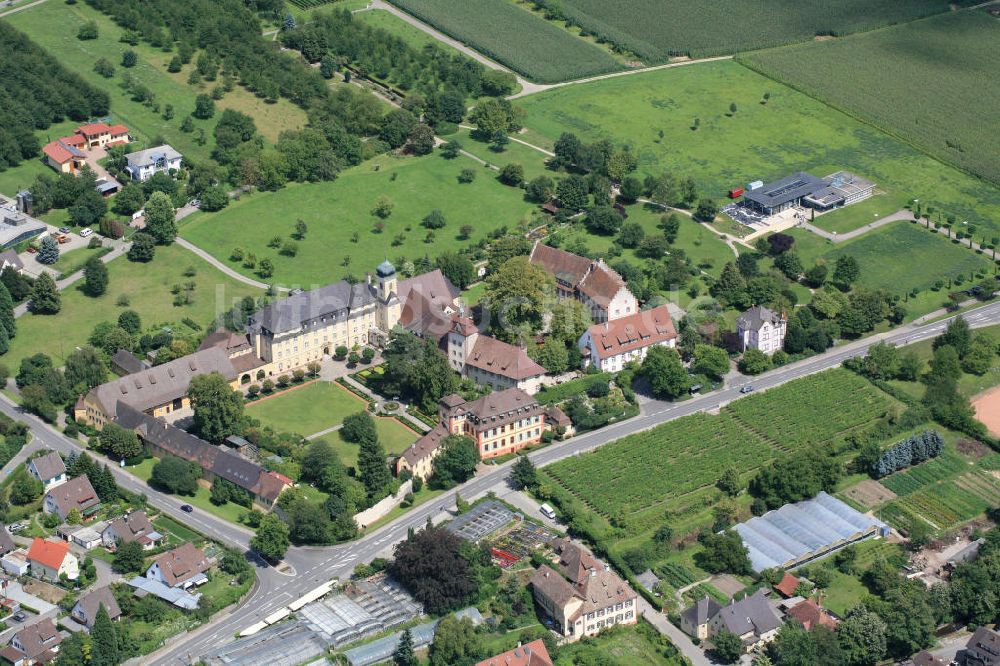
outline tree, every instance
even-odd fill
[[[77,34],[77,38],[81,40],[93,40],[98,38],[98,27],[96,21],[88,21],[80,25]]]
[[[729,572],[739,575],[750,575],[752,571],[748,551],[738,533],[732,530],[727,530],[721,533],[703,533],[698,539],[704,549],[695,555],[696,562],[701,568],[713,573]]]
[[[639,223],[626,223],[621,226],[618,238],[618,243],[625,248],[634,248],[638,247],[645,237],[645,230]],[[660,252],[658,256],[663,256]]]
[[[464,184],[472,183],[475,179],[476,173],[473,169],[469,168],[463,168],[460,172],[458,178],[458,182]]]
[[[839,625],[837,629],[838,640],[843,658],[846,666],[872,666],[884,658],[886,651],[886,626],[884,621],[876,614],[867,610],[864,605],[858,605],[848,611],[847,616]]]
[[[130,261],[137,262],[147,263],[153,259],[155,255],[155,239],[148,233],[141,232],[135,234],[132,239],[132,244],[128,251],[127,256]]]
[[[108,60],[102,57],[96,60],[93,68],[96,73],[105,78],[110,78],[114,76],[115,70],[115,66]]]
[[[201,475],[201,469],[198,463],[185,460],[175,456],[167,455],[155,463],[152,469],[150,480],[151,484],[162,488],[173,494],[193,496],[198,488],[198,480]]]
[[[555,193],[557,198],[563,207],[572,210],[579,210],[585,208],[588,204],[589,187],[583,178],[574,174],[563,179],[558,182]]]
[[[391,199],[384,195],[381,195],[375,204],[371,211],[372,215],[381,219],[387,219],[392,213],[394,206],[394,204]]]
[[[788,252],[778,255],[774,260],[774,266],[784,274],[789,280],[796,281],[803,272],[803,265],[797,254],[792,252]]]
[[[712,639],[715,654],[722,663],[729,664],[735,664],[743,653],[743,648],[741,640],[734,634],[726,630],[720,630]]]
[[[934,632],[935,628],[934,615],[929,603],[930,595],[922,582],[914,580],[901,580],[898,585],[885,592],[881,601],[872,604],[873,611],[879,615],[886,625],[886,651],[889,658],[902,659],[934,643]]]
[[[762,373],[769,369],[771,365],[771,359],[762,351],[755,349],[747,349],[741,358],[738,365],[740,372],[747,375],[757,375]]]
[[[517,256],[528,256],[533,248],[533,243],[522,235],[509,235],[493,241],[487,249],[487,274],[491,274],[497,271],[508,260]]]
[[[492,138],[499,132],[510,132],[520,129],[520,120],[523,112],[512,105],[506,98],[488,98],[480,101],[473,110],[469,117],[471,122],[476,126],[476,132],[479,137]]]
[[[146,200],[146,196],[141,184],[137,182],[130,182],[114,197],[113,210],[120,215],[129,216],[142,209]]]
[[[689,381],[688,375],[676,351],[670,348],[662,346],[655,346],[650,349],[641,366],[641,374],[649,383],[655,397],[669,399],[676,399],[688,391]]]
[[[10,503],[20,506],[27,505],[41,497],[43,491],[43,487],[41,483],[25,472],[21,472],[16,478],[12,484],[9,494]]]
[[[819,288],[825,281],[829,270],[825,264],[818,264],[806,270],[804,276],[806,282],[810,287]]]
[[[92,256],[86,263],[83,270],[84,274],[84,292],[88,295],[94,297],[101,296],[106,292],[109,281],[109,273],[106,265],[98,256]]]
[[[818,451],[810,451],[778,460],[761,469],[750,483],[749,488],[751,494],[763,500],[768,508],[777,508],[784,504],[811,498],[821,491],[832,492],[842,473],[841,464],[834,459],[826,457]]]
[[[711,286],[710,293],[725,304],[739,308],[745,307],[748,300],[747,283],[734,262],[729,262],[724,266],[719,279]]]
[[[138,62],[138,58],[136,52],[130,49],[126,49],[122,54],[121,65],[126,68],[131,68],[135,66]]]
[[[469,602],[478,587],[469,562],[461,554],[462,538],[441,527],[429,526],[396,545],[393,560],[388,569],[391,576],[402,583],[429,614],[440,614],[458,608]]]
[[[434,209],[421,220],[421,225],[429,229],[436,229],[443,228],[446,224],[445,218],[442,212],[438,209]]]
[[[29,307],[32,313],[39,314],[57,314],[61,308],[61,297],[55,282],[51,276],[47,272],[43,272],[36,280],[32,292]]]
[[[176,212],[169,196],[162,192],[153,192],[145,206],[145,218],[146,230],[155,240],[158,245],[169,245],[177,236],[176,217]]]
[[[492,315],[491,329],[495,336],[512,343],[524,332],[532,333],[541,330],[549,299],[554,289],[554,280],[546,270],[528,261],[527,257],[513,257],[488,276],[484,299]]]
[[[898,349],[893,344],[879,342],[869,347],[866,355],[860,364],[860,372],[871,379],[882,380],[894,378],[898,372],[900,362]]]
[[[348,442],[355,443],[361,443],[377,439],[378,436],[374,419],[366,409],[359,412],[351,414],[344,418],[340,433],[341,437]]]
[[[475,472],[476,468],[480,461],[480,455],[478,447],[472,438],[460,435],[448,435],[440,444],[441,453],[433,460],[433,468],[432,485],[439,488],[451,488],[468,480]]]
[[[740,477],[739,469],[733,465],[729,465],[724,469],[722,474],[716,484],[718,488],[731,497],[735,497],[741,492],[744,487]]]
[[[141,571],[144,567],[144,552],[141,544],[135,541],[126,542],[119,539],[112,566],[114,571],[121,573],[128,573]]]
[[[272,562],[277,562],[281,560],[290,545],[288,525],[271,512],[263,517],[254,537],[251,538],[250,546],[266,559]]]
[[[451,251],[448,251],[438,257],[436,261],[437,266],[453,285],[463,290],[476,280],[477,276],[475,265],[468,256]]]
[[[139,455],[143,448],[135,432],[122,427],[114,423],[109,423],[100,431],[99,439],[102,450],[119,459],[129,458]]]
[[[599,206],[593,208],[587,215],[583,222],[590,232],[601,235],[612,235],[618,232],[622,225],[623,219],[621,215],[615,209],[610,206]]]
[[[998,349],[997,341],[990,335],[983,333],[974,337],[965,355],[962,359],[962,367],[965,372],[977,375],[983,375],[992,368]]]
[[[698,221],[709,222],[713,221],[718,213],[718,205],[712,200],[707,198],[703,198],[699,200],[694,216]]]
[[[958,316],[949,322],[944,332],[933,341],[932,348],[935,350],[945,346],[951,346],[958,355],[960,359],[965,357],[969,350],[972,340],[972,333],[968,323],[964,317]]]
[[[441,156],[447,159],[455,159],[461,154],[462,146],[460,142],[456,140],[452,140],[443,145],[440,150]]]
[[[202,119],[209,119],[215,114],[215,104],[211,96],[204,94],[200,94],[196,97],[195,104],[195,109],[192,114],[195,118]]]
[[[501,168],[498,178],[504,184],[515,187],[520,186],[524,181],[524,167],[520,164],[514,163],[510,163]]]
[[[141,317],[136,311],[130,309],[120,313],[117,322],[118,326],[126,331],[131,335],[135,336],[140,334],[142,330]]]
[[[416,155],[426,155],[432,153],[435,143],[434,131],[429,125],[422,123],[416,123],[413,127],[407,139],[407,143],[412,153]]]
[[[406,628],[401,635],[392,657],[394,666],[418,666],[419,660],[415,657],[412,635],[410,629]]]
[[[527,456],[520,456],[512,468],[512,481],[515,487],[520,490],[527,489],[535,489],[538,485],[537,471],[535,466]]]
[[[386,453],[377,436],[360,441],[357,468],[359,478],[364,485],[370,498],[377,500],[386,495],[392,483],[392,477],[386,462]]]
[[[239,431],[241,420],[243,416],[244,402],[241,394],[231,388],[228,382],[218,371],[193,377],[188,392],[193,405],[195,429],[201,437],[211,442],[222,442],[226,437]]]
[[[730,367],[729,358],[726,352],[721,348],[709,345],[700,344],[695,346],[693,368],[696,372],[707,375],[713,379],[720,380],[728,373]]]
[[[118,666],[123,660],[120,650],[119,638],[108,612],[103,603],[100,603],[90,634],[91,642],[91,655],[90,662],[91,666]]]
[[[385,371],[383,375],[383,387],[387,394],[403,396],[421,405],[425,410],[434,411],[440,398],[458,389],[458,380],[446,358],[432,341],[418,338],[408,331],[395,330],[390,333],[390,341],[383,353]]]
[[[856,282],[860,276],[860,267],[857,261],[852,255],[845,254],[838,257],[836,263],[832,279],[842,290],[848,290],[852,284]]]
[[[37,261],[43,264],[50,265],[55,264],[58,260],[60,252],[57,242],[51,235],[46,235],[41,241],[39,250],[37,254]]]
[[[535,203],[544,203],[550,200],[553,196],[555,187],[552,179],[547,176],[542,175],[534,178],[528,182],[525,191],[527,199]]]

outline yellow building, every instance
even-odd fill
[[[382,346],[388,338],[388,332],[400,321],[400,309],[396,271],[392,264],[386,261],[377,267],[375,282],[352,284],[342,281],[305,292],[296,293],[270,304],[253,316],[249,328],[250,343],[256,356],[268,364],[270,373],[280,373],[299,368],[333,353],[338,346],[351,348],[369,345]]]

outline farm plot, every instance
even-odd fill
[[[900,496],[912,494],[924,487],[952,477],[964,471],[969,465],[958,455],[950,452],[943,454],[939,457],[903,471],[891,475],[881,480],[882,485]]]
[[[622,512],[631,513],[640,511],[668,499],[675,498],[715,482],[725,467],[733,463],[741,469],[752,469],[772,458],[775,452],[764,440],[747,431],[728,412],[715,417],[700,413],[682,418],[649,431],[629,436],[593,452],[547,467],[546,471],[571,492],[600,513],[609,516]]]
[[[1000,135],[994,130],[1000,123],[1000,75],[995,66],[996,45],[1000,39],[1000,22],[981,11],[964,11],[848,38],[756,53],[744,57],[748,65],[770,77],[790,85],[912,143],[940,159],[1000,184]],[[913,99],[913,90],[934,90],[933,98]]]
[[[953,482],[930,486],[889,503],[878,512],[879,517],[897,527],[905,529],[922,520],[940,530],[944,530],[975,517],[995,505],[1000,494],[1000,480],[984,471],[977,470],[955,478]]]
[[[398,7],[532,80],[545,83],[555,82],[613,71],[623,67],[611,55],[511,3],[494,0],[390,0]]]
[[[663,60],[670,55],[682,54],[697,57],[750,50],[807,40],[821,34],[846,34],[947,11],[950,5],[943,0],[914,0],[907,2],[892,0],[843,0],[833,3],[822,0],[764,0],[750,7],[740,0],[721,0],[686,2],[664,2],[660,0],[627,0],[616,2],[605,0],[561,0],[558,4],[568,20],[601,39],[650,61]],[[536,0],[537,4],[554,5],[553,0]]]
[[[737,401],[727,408],[742,425],[768,439],[781,451],[791,451],[805,445],[813,445],[829,441],[871,421],[883,415],[891,404],[890,398],[858,375],[843,369],[835,370],[801,379],[761,394]]]

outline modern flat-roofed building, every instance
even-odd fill
[[[798,172],[778,180],[745,192],[742,198],[745,204],[766,215],[773,215],[792,207],[801,205],[803,198],[822,188],[827,185],[825,181],[805,172]]]

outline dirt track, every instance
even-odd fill
[[[977,419],[985,425],[993,436],[1000,437],[1000,387],[995,387],[973,398],[972,403]]]

